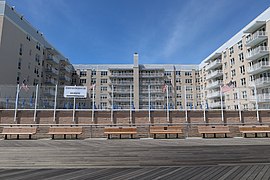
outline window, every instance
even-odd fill
[[[186,78],[185,83],[192,83],[192,79],[187,79]]]
[[[101,92],[106,92],[107,91],[107,87],[102,86],[101,89],[100,87]]]
[[[28,41],[31,41],[31,36],[29,35],[27,35],[26,38]]]
[[[230,55],[234,53],[234,48],[232,47],[229,48],[229,53]]]
[[[41,48],[40,42],[39,44],[37,41],[36,48],[36,49],[40,50]]]
[[[181,86],[176,86],[176,90],[181,91]]]
[[[243,99],[247,99],[247,92],[246,91],[242,91],[242,97]]]
[[[107,109],[107,103],[106,102],[102,102],[100,103],[101,107],[99,108],[103,109]]]
[[[101,71],[101,76],[107,76],[107,71]]]
[[[246,85],[246,78],[243,78],[239,81],[241,81],[241,85],[244,86]]]
[[[86,79],[80,79],[80,83],[85,84],[86,83]]]
[[[186,73],[185,71],[185,76],[192,76],[192,72],[191,71],[187,71]]]
[[[234,100],[238,99],[238,94],[237,93],[233,93],[233,96]]]
[[[181,83],[181,79],[179,78],[177,78],[176,81],[176,83]]]
[[[224,69],[228,68],[227,67],[227,62],[225,62],[224,65]]]
[[[106,84],[107,83],[107,79],[101,79],[101,84]]]
[[[199,91],[201,89],[200,86],[196,86],[196,90]]]
[[[167,71],[165,71],[164,75],[167,76],[171,76],[171,72]]]
[[[243,45],[242,40],[237,43],[239,51],[240,50],[244,49],[243,48]]]
[[[236,72],[234,68],[232,71],[231,69],[231,74],[232,78],[234,76],[236,76]]]
[[[176,76],[181,76],[181,72],[180,71],[176,71]]]
[[[19,58],[18,63],[18,69],[21,69],[21,64],[22,60],[23,59]]]
[[[186,86],[186,91],[192,91],[193,90],[192,86]]]
[[[23,48],[23,44],[20,44],[19,53],[19,55],[22,55]]]
[[[96,71],[94,69],[91,74],[92,76],[96,76]]]
[[[21,73],[19,72],[17,72],[17,76],[16,81],[17,79],[17,84],[20,84],[20,79]]]
[[[186,94],[186,99],[193,99],[193,95],[191,94]]]
[[[227,56],[227,54],[225,50],[223,53],[224,60]]]
[[[231,59],[230,60],[230,64],[231,66],[235,64],[235,59],[233,58]]]
[[[228,79],[228,73],[225,73],[225,79]]]
[[[232,82],[233,86],[233,87],[237,87],[237,85],[236,81],[234,81]]]
[[[181,94],[177,94],[177,98],[182,98],[182,95]]]
[[[80,71],[80,77],[84,77],[87,76],[87,71]]]
[[[244,57],[243,53],[241,53],[237,56],[239,56],[239,61],[243,62],[244,61]]]
[[[240,73],[243,74],[245,73],[245,66],[243,65],[244,66],[240,66]]]
[[[200,78],[196,78],[196,83],[198,83],[202,80]]]
[[[182,102],[177,101],[177,106],[182,106]]]
[[[100,96],[100,100],[106,100],[107,98],[107,94],[101,94]]]
[[[96,84],[96,79],[92,79],[91,82],[91,84]]]
[[[246,110],[248,109],[248,104],[243,104],[243,109]]]
[[[234,105],[234,109],[238,110],[238,105]]]

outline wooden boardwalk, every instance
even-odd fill
[[[170,140],[155,140],[151,139],[141,140],[131,140],[127,139],[119,140],[95,140],[91,139],[79,140],[0,140],[0,179],[118,179],[204,179],[270,179],[270,140],[262,138],[252,139],[254,138],[229,138],[227,139],[192,139]]]

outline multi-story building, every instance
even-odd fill
[[[94,98],[97,108],[105,109],[109,108],[126,109],[134,108],[135,109],[148,109],[149,107],[152,109],[163,109],[167,107],[171,109],[180,109],[189,108],[193,109],[201,107],[200,89],[200,79],[198,65],[147,64],[138,64],[138,54],[134,53],[134,64],[107,64],[85,65],[74,65],[75,68],[80,76],[80,83],[88,87],[89,91],[89,97],[93,98],[93,94],[91,88],[95,84]]]
[[[47,86],[45,88],[41,88],[38,95],[44,99],[49,99],[55,95],[55,85],[71,85],[76,81],[72,81],[73,73],[74,69],[68,59],[58,51],[44,38],[43,33],[36,29],[21,15],[16,12],[14,8],[7,5],[5,1],[0,0],[0,60],[2,65],[0,67],[0,84],[5,85],[6,89],[2,88],[1,97],[8,98],[11,96],[13,97],[15,93],[17,84],[31,86],[39,85],[41,87]],[[35,88],[30,88],[28,94],[32,94],[35,92]],[[7,85],[12,85],[16,88],[11,89],[7,89]]]
[[[260,109],[270,109],[270,70],[269,57],[270,13],[270,8],[269,8],[251,22],[233,37],[214,52],[202,62],[200,66],[203,83],[202,89],[204,89],[203,94],[210,108],[220,108],[222,107],[228,109],[254,109],[258,107]],[[219,86],[230,83],[234,86],[233,90],[223,93]]]

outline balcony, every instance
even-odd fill
[[[71,71],[72,71],[70,67],[66,66],[63,67],[62,65],[60,68],[61,71],[65,71],[69,73],[71,73]]]
[[[133,85],[133,81],[112,81],[108,83],[111,85],[120,86],[128,86]]]
[[[255,81],[251,81],[249,82],[249,86],[253,87],[257,86],[255,87],[261,88],[259,87],[269,86],[270,84],[270,77],[265,77],[257,79]]]
[[[217,91],[207,94],[207,98],[212,99],[212,98],[216,98],[220,97],[220,91]]]
[[[209,107],[210,109],[214,109],[221,108],[221,102],[212,102],[214,103],[209,103]],[[223,102],[223,106],[224,108],[224,104]]]
[[[160,89],[151,89],[150,92],[152,94],[157,93],[155,94],[162,93],[163,95],[164,92]],[[148,89],[143,89],[139,92],[143,94],[148,94],[149,93]]]
[[[127,89],[114,89],[113,93],[120,94],[130,94],[130,90],[131,89],[125,88]],[[112,89],[109,89],[108,92],[111,93],[112,93]],[[133,89],[132,92],[131,93],[133,93]]]
[[[145,86],[145,85],[149,86],[147,85],[164,85],[164,81],[149,81],[151,82],[147,81],[141,81],[140,84]]]
[[[133,73],[113,73],[108,76],[111,78],[133,78]]]
[[[157,101],[164,101],[164,97],[151,97],[150,100],[150,102]],[[148,96],[144,96],[140,98],[140,101],[145,102],[149,102],[149,97]]]
[[[222,65],[221,60],[222,59],[218,59],[212,62],[208,65],[207,65],[205,69],[206,71],[217,68],[218,67]]]
[[[270,102],[270,93],[266,93],[268,94],[265,93],[263,94],[257,94],[257,102],[260,103]],[[251,96],[251,101],[254,101],[252,102],[256,101],[256,96]]]
[[[114,100],[112,101],[116,102],[114,101],[121,102],[130,102],[130,97],[115,97],[112,99],[113,98],[109,98],[110,101]]]
[[[60,75],[59,80],[67,81],[70,82],[71,80],[72,79],[66,76],[61,76]]]
[[[268,37],[267,38],[267,33],[264,31],[258,31],[256,32],[250,36],[246,39],[246,46],[253,46],[267,39]]]
[[[160,78],[164,77],[164,73],[142,73],[139,75],[143,78]]]
[[[48,57],[47,55],[47,60],[52,63],[57,64],[59,64],[59,59],[53,56],[49,55]]]
[[[216,70],[218,71],[214,71],[206,76],[206,80],[208,80],[219,77],[223,75],[223,71],[221,70]]]
[[[52,75],[57,76],[59,75],[59,71],[54,68],[47,68],[46,67],[45,72]]]
[[[255,48],[248,52],[247,51],[246,59],[249,60],[255,60],[259,58],[268,54],[269,54],[269,47],[265,46],[259,46]]]
[[[270,66],[269,61],[262,61],[262,62],[254,64],[253,66],[249,67],[248,72],[248,73],[253,75],[270,69]]]
[[[219,81],[215,81],[207,85],[206,89],[210,89],[219,88],[220,86],[221,84],[222,86],[223,81],[221,80],[217,80]]]
[[[59,82],[54,79],[46,79],[45,82],[45,84],[50,85],[57,85],[58,83]]]

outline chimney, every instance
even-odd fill
[[[138,67],[138,57],[139,57],[138,53],[135,52],[134,55],[134,67]]]

